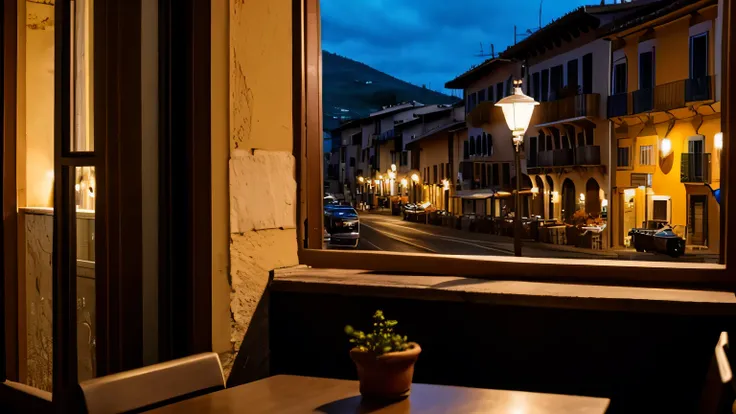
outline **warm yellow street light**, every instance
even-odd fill
[[[392,164],[390,168],[391,168],[391,171],[395,172],[397,170],[397,166],[394,164]]]
[[[715,149],[719,151],[722,150],[723,146],[723,132],[719,132],[715,134],[714,139],[714,145]]]
[[[402,186],[403,187],[407,187],[408,185],[408,180],[406,178],[402,178],[400,182],[400,183]]]
[[[415,174],[412,174],[411,178],[413,182],[418,183],[420,179],[421,178],[417,175],[419,174],[413,173]]]
[[[520,147],[523,142],[523,138],[531,120],[535,106],[540,105],[534,99],[524,94],[521,89],[521,79],[514,82],[514,93],[498,101],[495,105],[501,107],[507,124],[512,134],[512,140],[515,147],[516,192],[515,197],[514,232],[514,251],[516,256],[521,256],[521,233],[522,229],[520,219],[521,213],[520,190],[521,175],[520,154]]]
[[[358,178],[358,182],[360,183],[364,183],[365,180],[364,177],[360,176]]]

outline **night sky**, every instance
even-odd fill
[[[453,92],[445,89],[443,84],[486,58],[474,56],[480,53],[481,41],[484,53],[489,53],[489,44],[494,43],[496,54],[514,42],[514,24],[520,32],[538,27],[540,0],[321,0],[323,49],[364,63],[398,78],[419,85],[426,84],[429,88],[447,93]],[[546,24],[580,5],[600,4],[600,0],[544,0],[542,15],[542,25]]]

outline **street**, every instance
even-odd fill
[[[508,237],[458,230],[445,227],[405,221],[399,216],[392,216],[386,213],[374,213],[360,212],[360,241],[357,250],[364,250],[440,254],[513,256],[513,240]],[[524,242],[522,255],[528,257],[543,257],[589,259],[608,259],[662,261],[713,262],[718,258],[704,255],[689,254],[676,259],[661,254],[639,253],[631,250],[597,251],[564,246],[556,246],[528,240]]]

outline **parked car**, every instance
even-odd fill
[[[324,218],[325,230],[329,236],[328,245],[343,246],[357,248],[359,243],[360,235],[360,226],[358,213],[353,207],[336,204],[325,205],[324,212]]]
[[[669,226],[664,227],[656,230],[639,228],[630,230],[629,235],[631,238],[631,245],[639,252],[646,251],[667,254],[672,257],[676,258],[684,254],[686,244],[684,239],[674,233],[673,228]]]
[[[435,210],[431,205],[431,203],[427,202],[422,204],[410,203],[404,205],[404,220],[419,222],[424,222],[427,220],[426,215],[430,212]]]

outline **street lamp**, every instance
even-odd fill
[[[512,133],[512,138],[515,149],[516,189],[515,199],[516,207],[516,211],[514,217],[514,248],[515,256],[521,256],[521,224],[520,215],[521,211],[520,196],[521,167],[520,164],[520,147],[523,143],[523,139],[532,117],[535,106],[540,105],[534,99],[524,94],[521,89],[521,79],[514,82],[514,93],[511,95],[500,100],[494,105],[501,107],[505,119],[508,126]]]

